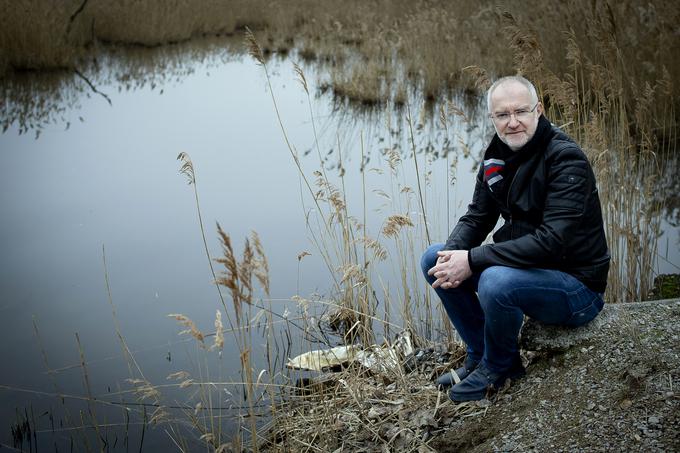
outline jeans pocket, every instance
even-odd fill
[[[599,313],[601,309],[601,305],[599,304],[597,299],[593,299],[592,301],[585,306],[573,312],[570,318],[565,325],[576,327],[581,326],[586,324],[595,318]]]

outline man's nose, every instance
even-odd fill
[[[513,112],[510,116],[510,120],[508,124],[509,127],[514,129],[515,128],[519,126],[519,122],[515,114]]]

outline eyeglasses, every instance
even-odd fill
[[[504,112],[492,113],[488,115],[498,124],[504,124],[508,123],[513,115],[517,121],[527,120],[531,113],[533,113],[537,107],[539,102],[537,102],[532,109],[519,109],[512,112]]]

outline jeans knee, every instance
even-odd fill
[[[438,257],[437,252],[443,249],[444,245],[443,243],[436,243],[429,246],[422,255],[420,263],[422,272],[427,279],[429,277],[426,272],[435,265]]]
[[[513,276],[513,268],[502,266],[491,266],[483,271],[480,277],[478,285],[478,294],[480,302],[485,311],[495,305],[504,305],[504,302],[508,300],[515,286],[515,279]]]

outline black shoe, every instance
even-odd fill
[[[437,386],[440,390],[446,390],[467,377],[479,364],[479,360],[474,360],[467,358],[466,359],[462,367],[447,372],[438,378],[436,382]]]
[[[487,369],[485,365],[481,364],[463,381],[453,386],[449,392],[449,397],[452,401],[457,402],[480,400],[484,398],[489,390],[496,390],[503,386],[507,379],[517,379],[525,375],[526,372],[520,361],[514,364],[510,369],[502,372],[492,372]]]

